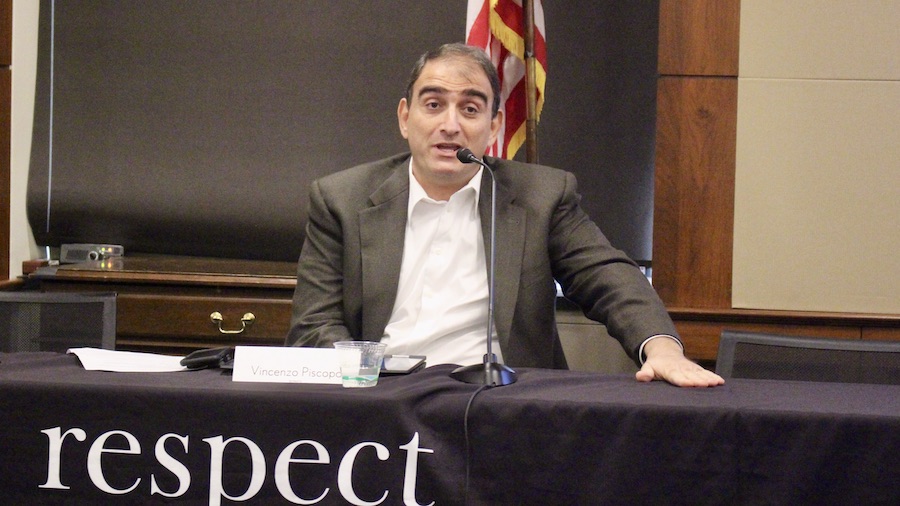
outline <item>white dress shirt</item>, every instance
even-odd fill
[[[410,188],[407,222],[397,297],[382,342],[387,344],[386,354],[425,355],[429,365],[448,363],[463,365],[482,363],[486,348],[488,308],[488,282],[485,258],[485,250],[478,207],[482,169],[462,188],[445,201],[437,201],[429,197],[413,175],[410,162],[409,176]],[[502,362],[500,346],[494,330],[492,350]]]

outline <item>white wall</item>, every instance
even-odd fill
[[[733,283],[733,306],[743,308],[879,313],[900,313],[900,50],[900,2],[893,0],[746,0],[741,2]]]
[[[10,278],[14,278],[21,274],[22,261],[30,259],[44,256],[36,246],[28,224],[25,212],[25,201],[29,160],[30,154],[37,53],[37,32],[39,4],[38,0],[15,0],[13,4],[12,63],[11,68],[12,80],[11,136],[10,255]]]

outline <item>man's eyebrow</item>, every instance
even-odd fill
[[[419,90],[418,96],[420,97],[427,94],[444,94],[448,91],[444,88],[436,86],[426,86]]]
[[[429,94],[446,94],[448,89],[438,86],[426,86],[419,90],[418,96],[420,97]],[[479,98],[485,102],[483,103],[488,103],[488,99],[487,95],[479,90],[472,88],[468,88],[463,90],[462,94],[469,97],[475,98]]]
[[[466,89],[463,93],[464,95],[475,98],[479,98],[486,104],[488,103],[488,99],[487,95],[479,90],[475,89]]]

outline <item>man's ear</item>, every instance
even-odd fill
[[[503,114],[504,112],[501,108],[497,113],[491,120],[491,137],[490,141],[489,146],[493,145],[496,141],[499,134],[499,131],[503,124]]]
[[[400,132],[403,138],[408,139],[407,124],[409,114],[409,110],[408,105],[406,98],[402,98],[399,103],[397,113],[398,117],[398,121]]]

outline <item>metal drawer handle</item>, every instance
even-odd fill
[[[241,334],[250,325],[255,322],[255,315],[252,313],[245,313],[241,319],[241,328],[237,330],[226,330],[221,327],[224,319],[221,313],[217,311],[212,312],[210,315],[210,320],[217,325],[218,329],[221,334]]]

